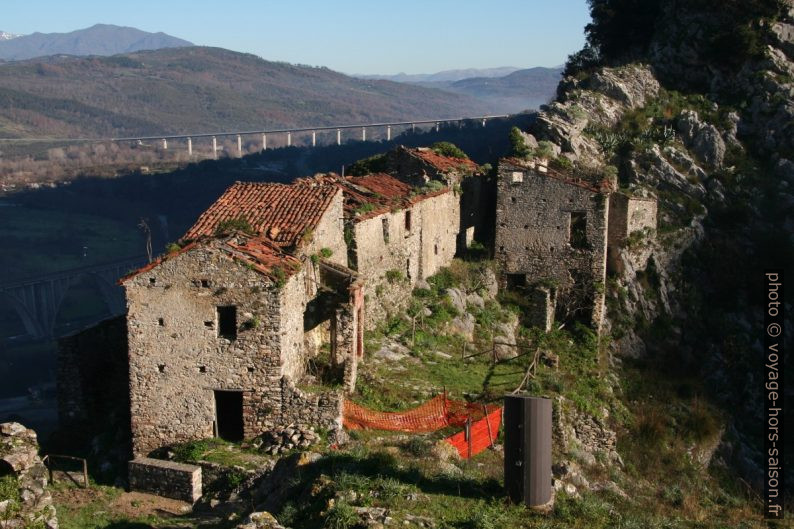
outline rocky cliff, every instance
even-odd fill
[[[699,373],[704,383],[700,388],[725,414],[717,435],[707,441],[705,465],[715,458],[760,490],[763,455],[755,433],[762,421],[761,345],[763,313],[758,296],[764,268],[790,268],[794,260],[794,190],[794,3],[761,2],[749,8],[729,1],[718,15],[707,9],[709,2],[695,2],[682,7],[680,2],[658,0],[659,16],[648,29],[649,38],[619,54],[604,46],[608,38],[589,25],[590,48],[571,58],[555,102],[543,108],[526,143],[531,147],[543,142],[561,166],[574,166],[581,174],[596,179],[617,174],[621,193],[658,198],[659,224],[656,232],[634,232],[625,245],[610,254],[611,273],[607,289],[612,367],[629,358]],[[724,26],[733,28],[734,35],[724,34]],[[564,479],[569,469],[557,469]]]

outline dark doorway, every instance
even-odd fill
[[[216,413],[217,435],[221,438],[230,441],[239,441],[243,440],[243,414],[242,397],[243,395],[241,391],[225,391],[217,390],[213,392],[215,396]]]

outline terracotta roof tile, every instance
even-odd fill
[[[442,172],[453,171],[475,171],[478,167],[476,163],[467,158],[457,158],[441,155],[429,148],[418,148],[414,149],[408,149],[411,153]]]
[[[253,269],[269,277],[276,278],[275,268],[280,268],[283,273],[283,277],[288,277],[295,273],[300,267],[300,261],[296,258],[285,253],[269,241],[261,237],[252,237],[241,233],[237,233],[217,242],[218,248],[230,258],[248,265]],[[179,250],[162,255],[150,263],[133,272],[121,278],[117,283],[121,284],[139,275],[154,269],[161,264],[198,246],[213,244],[213,240],[205,237],[197,241],[192,242]]]
[[[271,183],[238,183],[233,185],[208,209],[201,215],[197,221],[187,232],[183,238],[188,240],[214,235],[220,222],[243,218],[250,224],[256,234],[266,237],[274,244],[281,247],[296,247],[306,232],[314,229],[329,206],[338,190],[337,186],[323,185],[290,185]]]

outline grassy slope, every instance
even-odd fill
[[[46,58],[0,65],[0,134],[11,135],[20,133],[53,137],[112,136],[267,128],[290,126],[370,122],[384,120],[452,117],[482,113],[485,109],[472,98],[400,83],[355,79],[327,69],[270,62],[251,55],[215,48],[192,47],[143,52],[100,58]]]

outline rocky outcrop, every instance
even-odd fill
[[[37,433],[18,423],[12,422],[0,424],[0,479],[9,480],[17,485],[17,495],[0,502],[0,529],[19,529],[35,526],[42,526],[48,529],[58,529],[58,521],[50,493],[47,489],[48,483],[48,472],[38,453]]]
[[[254,439],[252,443],[254,447],[265,453],[273,455],[282,454],[294,449],[305,449],[319,442],[320,438],[313,428],[303,428],[290,425],[289,426],[268,431]]]

